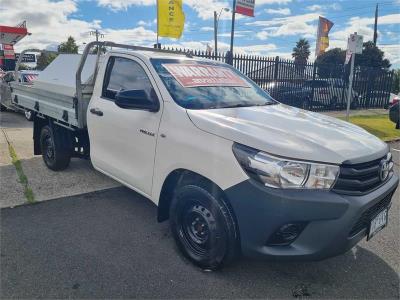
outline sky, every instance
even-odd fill
[[[88,32],[98,28],[104,35],[103,40],[139,45],[152,46],[156,40],[156,0],[0,0],[0,25],[15,25],[26,19],[28,30],[32,34],[21,41],[16,47],[17,52],[26,48],[54,49],[70,35],[74,37],[82,50],[84,43],[95,39]],[[255,17],[236,15],[234,52],[247,54],[291,58],[292,49],[299,38],[307,38],[311,46],[311,61],[314,56],[318,17],[323,16],[335,23],[330,33],[330,49],[337,47],[345,49],[349,34],[355,32],[364,36],[364,41],[372,40],[376,0],[256,0]],[[213,48],[213,11],[222,12],[219,23],[218,50],[225,51],[229,48],[231,24],[231,12],[225,12],[224,8],[232,8],[232,0],[183,0],[186,19],[184,33],[180,39],[160,38],[162,44],[191,49],[205,50],[208,44]],[[385,53],[385,57],[390,60],[394,68],[400,68],[400,0],[383,1],[379,1],[378,38],[378,45]]]

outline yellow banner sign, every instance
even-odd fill
[[[163,37],[180,38],[183,32],[185,19],[185,15],[183,11],[183,5],[182,0],[157,0],[158,10],[158,35]]]

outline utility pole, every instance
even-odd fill
[[[99,38],[104,38],[104,34],[102,33],[97,29],[92,31],[91,31],[88,33],[92,36],[95,36],[96,40],[97,43],[99,40]],[[96,48],[97,46],[97,52],[99,51],[99,47],[97,44]]]
[[[377,41],[377,30],[378,14],[378,4],[376,4],[375,17],[374,29],[373,42],[376,47]]]
[[[218,26],[217,13],[218,12],[214,11],[214,53],[217,54],[217,34]]]
[[[230,54],[229,63],[229,64],[233,65],[233,49],[234,35],[235,17],[236,4],[236,0],[233,0],[232,15],[231,35],[230,44],[230,51],[229,56]]]

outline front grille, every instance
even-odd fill
[[[382,160],[387,156],[368,162],[356,164],[344,164],[340,166],[340,171],[339,176],[332,190],[338,193],[358,195],[367,193],[377,188],[382,185],[386,181],[390,178],[393,173],[392,171],[383,183],[380,179],[380,165]],[[392,164],[391,156],[389,154],[389,163]]]
[[[352,228],[349,234],[350,237],[353,236],[358,233],[363,229],[367,229],[372,219],[380,212],[387,207],[389,207],[393,193],[394,192],[390,193],[384,198],[374,205],[363,212],[361,216]]]

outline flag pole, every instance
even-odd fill
[[[160,47],[159,46],[159,22],[158,17],[159,19],[159,13],[158,0],[157,0],[156,4],[157,8],[157,33],[156,44],[156,48]]]

